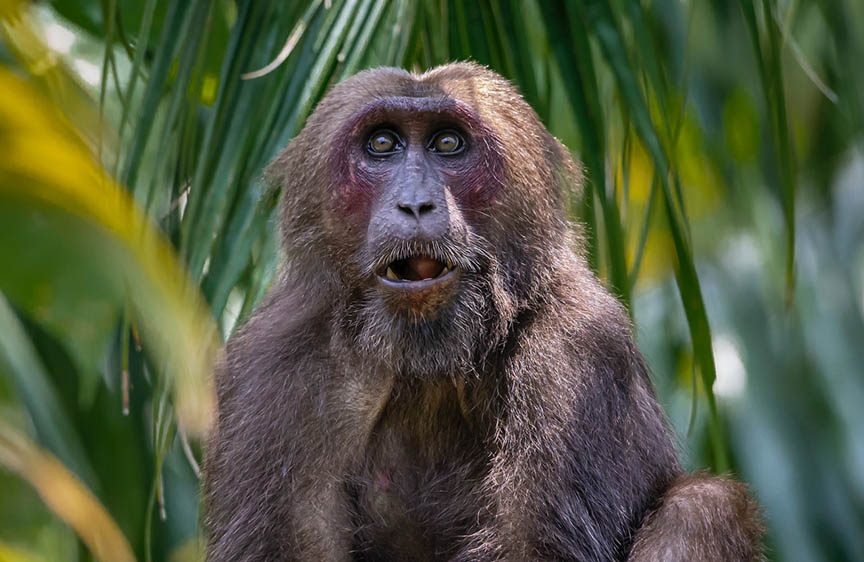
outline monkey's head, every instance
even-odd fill
[[[301,132],[270,167],[269,175],[283,187],[283,234],[288,261],[284,278],[309,293],[309,299],[338,303],[335,322],[356,349],[418,372],[437,372],[458,366],[468,368],[499,342],[518,312],[540,298],[564,252],[572,256],[568,226],[563,209],[564,186],[578,186],[578,171],[565,148],[551,136],[511,84],[493,72],[471,63],[456,63],[418,75],[390,68],[362,72],[334,87],[316,109]]]

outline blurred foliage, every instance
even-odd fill
[[[0,229],[0,380],[0,463],[13,471],[0,473],[0,560],[122,560],[125,543],[139,560],[196,560],[198,555],[197,461],[211,403],[207,373],[222,340],[251,313],[271,282],[279,256],[273,218],[279,194],[261,182],[261,169],[297,132],[329,85],[363,68],[389,64],[418,71],[454,59],[475,59],[513,80],[552,132],[585,163],[587,196],[571,203],[572,215],[585,223],[590,261],[631,311],[661,398],[691,466],[733,471],[751,484],[766,510],[772,561],[864,560],[864,220],[864,74],[858,71],[864,50],[864,6],[856,0],[759,0],[684,2],[678,0],[460,1],[310,0],[57,0],[0,4]],[[69,498],[81,498],[76,516],[67,511]]]

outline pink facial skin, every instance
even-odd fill
[[[375,162],[367,153],[366,144],[369,134],[380,128],[391,128],[398,131],[412,126],[431,132],[451,128],[463,133],[466,145],[464,153],[450,157],[437,157],[441,163],[435,165],[445,179],[447,187],[467,216],[478,214],[492,202],[503,186],[504,163],[499,143],[493,132],[467,104],[448,98],[391,97],[370,102],[348,120],[338,135],[338,142],[333,145],[328,156],[334,207],[339,214],[350,220],[366,216],[379,184],[388,178],[387,167]]]

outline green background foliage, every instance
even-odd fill
[[[330,85],[364,68],[388,65],[419,71],[453,60],[475,60],[512,79],[546,125],[585,165],[585,196],[570,202],[572,217],[584,223],[590,263],[633,314],[637,335],[688,467],[732,472],[750,484],[765,508],[772,561],[864,560],[864,157],[864,6],[856,0],[576,0],[564,1],[350,0],[54,0],[31,4],[0,0],[0,87],[0,135],[5,147],[0,155],[0,420],[54,454],[96,495],[141,560],[196,560],[200,441],[182,412],[183,372],[159,337],[159,326],[195,325],[196,296],[165,301],[157,280],[178,275],[172,263],[147,263],[139,246],[125,246],[105,220],[85,219],[68,203],[35,199],[34,177],[10,172],[17,154],[55,173],[37,185],[61,186],[81,177],[75,164],[95,157],[172,245],[224,339],[251,313],[271,282],[280,257],[274,222],[279,192],[261,181],[261,170],[295,134]],[[17,474],[0,471],[0,560],[90,560],[94,555]],[[15,114],[26,124],[46,119],[45,137],[26,151]],[[176,337],[195,348],[206,328]],[[72,138],[84,156],[52,140]],[[0,462],[7,451],[0,425]],[[47,99],[44,111],[30,99]]]

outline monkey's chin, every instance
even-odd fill
[[[378,287],[386,304],[392,312],[406,314],[412,319],[421,320],[434,317],[440,310],[453,299],[458,283],[459,273],[458,269],[453,269],[437,277],[418,280],[393,280],[380,276],[376,276]]]

